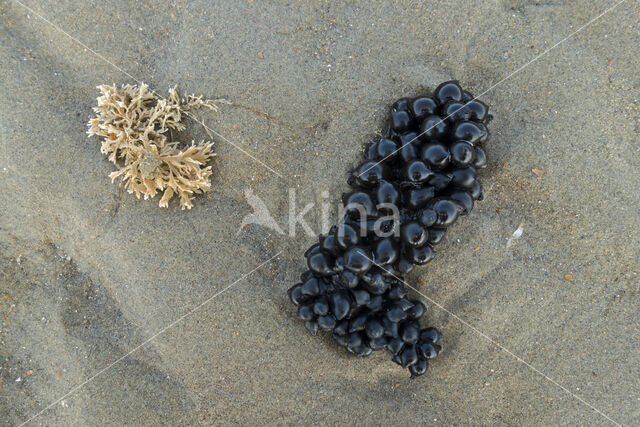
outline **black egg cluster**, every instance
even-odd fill
[[[298,308],[298,316],[313,335],[321,331],[331,332],[337,343],[356,355],[367,356],[375,350],[386,349],[391,353],[393,361],[410,370],[412,376],[422,375],[428,368],[428,360],[439,355],[441,334],[434,328],[421,328],[419,320],[427,308],[422,302],[408,300],[403,278],[417,265],[427,264],[435,255],[433,246],[440,242],[449,226],[460,216],[468,214],[482,195],[477,169],[486,167],[487,158],[482,146],[489,136],[486,125],[491,119],[487,106],[462,89],[457,81],[449,81],[438,86],[432,95],[398,100],[391,109],[388,137],[374,140],[367,146],[365,161],[351,173],[348,183],[354,190],[343,195],[344,219],[305,253],[309,270],[301,275],[301,282],[289,289],[289,297]]]

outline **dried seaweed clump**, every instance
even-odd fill
[[[172,130],[181,131],[185,129],[182,113],[189,110],[205,107],[217,112],[217,104],[222,100],[204,100],[200,97],[190,96],[181,99],[175,88],[169,90],[169,95],[166,99],[155,96],[144,83],[140,85],[124,85],[119,89],[115,86],[102,85],[98,87],[102,94],[97,100],[98,106],[93,108],[98,117],[89,120],[88,136],[97,135],[102,139],[101,150],[119,169],[109,175],[113,181],[120,176],[128,193],[135,193],[138,198],[143,194],[145,199],[155,196],[159,192],[163,192],[159,205],[164,208],[175,193],[179,196],[182,209],[193,207],[192,199],[195,195],[209,190],[211,186],[209,179],[212,172],[211,166],[204,166],[214,155],[211,142],[192,143],[186,148],[179,148],[181,142],[171,141],[166,132]]]

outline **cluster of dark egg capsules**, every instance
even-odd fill
[[[417,265],[427,264],[434,256],[433,246],[440,242],[449,226],[461,215],[467,215],[483,194],[476,169],[487,167],[487,158],[482,146],[489,136],[486,125],[491,119],[487,106],[462,89],[456,80],[438,85],[432,96],[399,99],[391,109],[388,137],[374,140],[366,147],[366,160],[351,173],[348,183],[355,189],[343,195],[345,217],[305,253],[309,270],[301,275],[301,282],[288,290],[291,301],[298,306],[298,317],[305,322],[306,327],[314,336],[320,330],[331,332],[336,342],[358,356],[367,356],[375,350],[387,349],[396,363],[409,369],[412,376],[422,375],[428,369],[428,360],[438,355],[441,350],[441,333],[434,328],[421,328],[419,321],[426,309],[424,303],[407,299],[404,277]]]

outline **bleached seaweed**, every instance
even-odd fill
[[[169,141],[168,130],[182,131],[186,128],[182,122],[183,112],[204,107],[218,112],[218,104],[223,100],[206,100],[192,95],[185,98],[180,97],[175,87],[169,90],[169,95],[166,99],[155,96],[144,83],[140,85],[124,85],[119,89],[115,86],[102,85],[97,87],[102,93],[97,99],[97,107],[93,108],[97,116],[89,121],[88,136],[96,135],[101,138],[101,150],[118,169],[110,174],[112,181],[119,177],[129,193],[135,193],[139,199],[142,194],[145,200],[163,192],[159,205],[164,208],[175,193],[179,196],[182,209],[190,209],[193,205],[192,200],[195,195],[209,190],[212,167],[205,164],[214,156],[211,141],[203,141],[197,144],[192,140],[191,145],[181,149],[180,141]]]

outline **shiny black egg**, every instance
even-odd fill
[[[478,178],[478,174],[476,170],[472,167],[468,167],[464,168],[455,170],[450,173],[451,178],[451,182],[453,185],[467,189],[472,187],[474,181]]]
[[[442,227],[447,227],[451,225],[457,218],[459,213],[460,207],[455,203],[447,199],[443,199],[437,201],[431,208],[436,212],[437,218],[436,222],[433,226]]]
[[[408,367],[414,364],[418,361],[418,356],[415,347],[412,345],[407,345],[403,350],[400,356],[401,366],[404,368]]]
[[[321,296],[313,302],[312,307],[314,313],[319,316],[323,316],[329,313],[329,306],[327,298],[325,296]]]
[[[425,146],[422,153],[422,159],[432,170],[437,171],[445,168],[449,163],[451,159],[451,154],[448,149],[444,144],[440,143],[430,143]]]
[[[428,242],[431,244],[436,244],[440,242],[443,238],[446,232],[446,228],[437,228],[431,227],[433,228],[428,228]]]
[[[374,161],[366,161],[359,166],[353,173],[357,183],[363,187],[370,188],[376,186],[384,177],[385,170],[383,165],[381,163]]]
[[[312,321],[308,320],[310,321],[305,321],[304,326],[308,329],[311,334],[315,336],[317,334],[318,330],[318,323],[314,321]]]
[[[395,186],[392,183],[382,180],[376,190],[376,199],[378,204],[377,209],[384,209],[384,206],[378,206],[381,204],[387,204],[397,206],[399,203],[399,199],[400,195]]]
[[[328,276],[334,273],[331,262],[325,254],[320,252],[312,255],[307,258],[307,263],[310,270],[317,274],[321,276]]]
[[[486,153],[481,147],[475,147],[475,160],[473,164],[474,168],[481,169],[486,168],[488,162],[487,158]]]
[[[381,138],[377,143],[374,150],[372,150],[373,154],[373,158],[379,161],[381,160],[386,162],[393,159],[396,155],[398,148],[397,144],[393,140],[386,138]]]
[[[399,153],[400,158],[402,162],[406,164],[415,159],[417,159],[418,155],[418,150],[415,144],[411,143],[407,143],[400,146]]]
[[[440,116],[436,115],[432,115],[427,117],[420,123],[420,130],[419,134],[421,139],[425,141],[441,140],[447,135],[448,125],[446,121],[442,120]]]
[[[367,319],[366,315],[361,315],[351,320],[349,324],[349,333],[364,331],[366,326]]]
[[[440,346],[431,341],[423,341],[418,346],[418,350],[422,356],[426,359],[430,359],[435,358],[438,354],[440,350]]]
[[[435,173],[428,178],[428,184],[434,187],[437,192],[444,189],[450,184],[451,180],[451,176],[446,173]]]
[[[407,312],[409,319],[416,320],[422,317],[423,315],[426,311],[426,307],[423,303],[418,301]]]
[[[423,161],[417,160],[411,160],[407,165],[405,169],[405,176],[406,180],[416,183],[420,183],[426,181],[433,173],[427,166]]]
[[[349,224],[343,223],[339,225],[337,230],[335,234],[335,240],[337,244],[340,248],[345,249],[357,245],[359,241],[358,231],[354,227]]]
[[[428,236],[426,231],[424,227],[417,222],[411,221],[407,222],[401,226],[401,238],[403,242],[408,245],[415,246],[422,246],[427,240]]]
[[[427,186],[420,188],[416,188],[409,190],[405,198],[407,208],[413,210],[418,209],[424,206],[434,197],[435,193],[435,188],[431,186]]]
[[[468,113],[468,119],[471,120],[483,122],[487,119],[488,115],[488,106],[481,101],[475,99],[466,103],[465,107]]]
[[[385,316],[391,321],[395,323],[405,320],[408,316],[402,308],[398,306],[392,306],[385,314]]]
[[[373,350],[379,350],[384,349],[387,345],[388,341],[386,337],[382,336],[383,337],[374,338],[369,340],[369,347]]]
[[[483,196],[482,187],[479,181],[475,180],[469,189],[470,194],[473,199],[476,200],[482,200]]]
[[[405,343],[410,344],[414,344],[418,341],[419,335],[419,330],[415,327],[412,325],[408,325],[401,329],[400,333],[401,338]]]
[[[408,247],[406,253],[407,258],[414,264],[419,265],[423,265],[427,263],[432,260],[435,255],[434,251],[429,245],[425,245],[420,247]]]
[[[301,289],[301,293],[306,296],[314,296],[319,295],[320,291],[319,282],[317,278],[312,276],[302,284]]]
[[[303,302],[304,302],[307,297],[302,293],[302,286],[303,285],[299,284],[292,287],[288,290],[288,295],[290,299],[295,305],[299,305]]]
[[[312,305],[300,305],[298,309],[298,318],[305,321],[314,319],[315,315],[313,311]]]
[[[344,287],[349,288],[354,288],[358,285],[359,281],[359,277],[356,274],[349,270],[344,270],[340,273],[339,280],[339,281]]]
[[[391,289],[389,290],[388,297],[393,300],[401,300],[407,296],[408,292],[406,288],[404,286],[400,285],[396,285]]]
[[[367,308],[373,312],[377,312],[381,310],[382,310],[384,304],[384,300],[382,296],[383,295],[375,295],[366,306]]]
[[[464,140],[468,141],[472,144],[482,143],[485,138],[488,135],[486,129],[482,124],[470,121],[463,121],[456,124],[454,128],[452,133],[452,137],[456,140]]]
[[[427,360],[424,359],[419,357],[417,362],[409,367],[409,370],[411,374],[412,378],[417,377],[424,374],[428,369],[428,364]]]
[[[360,218],[370,216],[374,216],[376,213],[375,205],[371,197],[368,193],[361,191],[354,191],[343,195],[343,201],[345,214],[351,217]]]
[[[408,111],[400,110],[396,110],[392,109],[390,116],[390,128],[397,132],[402,132],[408,129],[411,123],[411,117]]]
[[[324,330],[332,330],[336,326],[336,322],[335,318],[331,315],[327,315],[323,316],[319,316],[316,321],[319,327]]]
[[[438,344],[442,337],[442,334],[435,328],[426,328],[421,330],[420,335],[420,341],[428,341]]]
[[[438,103],[431,97],[424,96],[415,98],[411,103],[410,110],[413,116],[417,120],[421,120],[430,115],[437,114],[438,110]]]
[[[365,328],[365,332],[369,338],[373,339],[382,337],[384,334],[384,329],[382,325],[378,320],[373,319],[368,321]]]
[[[459,167],[465,167],[471,164],[475,158],[475,151],[473,146],[469,142],[465,141],[458,141],[452,145],[450,149],[451,155],[451,162],[455,165]]]
[[[345,253],[344,258],[345,268],[351,271],[357,275],[360,275],[366,272],[371,268],[372,264],[372,254],[368,252],[368,251],[361,247],[350,247]]]
[[[455,101],[459,102],[463,100],[463,90],[459,85],[458,81],[453,80],[442,83],[436,88],[434,92],[434,96],[438,101],[441,105],[446,103],[450,101]]]
[[[404,257],[401,256],[397,263],[394,266],[395,270],[402,276],[405,276],[409,274],[415,267],[415,265],[409,260]]]
[[[338,255],[341,249],[337,245],[337,243],[334,234],[330,234],[321,238],[320,246],[321,250],[335,256]]]
[[[341,320],[345,318],[349,313],[351,309],[351,303],[348,295],[344,292],[339,291],[334,293],[329,296],[329,302],[331,311],[337,320]]]
[[[396,355],[400,353],[403,349],[405,347],[405,343],[399,338],[394,338],[390,340],[389,340],[387,345],[387,349],[392,353],[390,354]]]
[[[355,289],[351,290],[351,295],[355,304],[359,307],[367,305],[371,301],[371,297],[370,293],[363,289]]]
[[[384,238],[377,241],[374,247],[374,260],[376,264],[383,265],[390,264],[394,263],[397,259],[398,255],[398,251],[397,246],[394,239],[389,237],[390,238]]]
[[[430,227],[435,223],[437,219],[437,215],[435,211],[432,209],[425,209],[420,213],[419,220],[420,224],[424,227]]]

